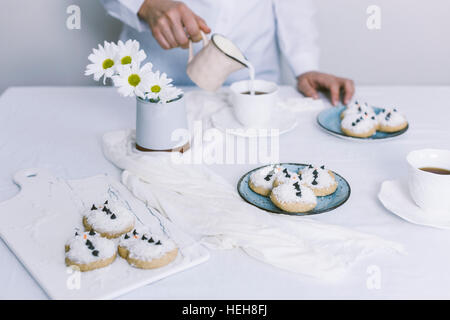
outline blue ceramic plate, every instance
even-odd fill
[[[317,120],[319,126],[331,134],[338,137],[350,139],[355,140],[376,140],[387,139],[395,137],[400,135],[404,133],[408,130],[409,126],[400,131],[392,133],[386,133],[377,131],[373,136],[366,138],[361,138],[348,136],[344,134],[341,130],[341,120],[340,115],[343,110],[345,110],[345,106],[336,107],[327,109],[323,111],[318,115]],[[383,109],[374,107],[373,108],[377,115]]]
[[[269,198],[258,194],[251,190],[248,184],[251,173],[261,168],[259,167],[245,174],[239,181],[237,187],[238,192],[245,201],[259,208],[270,212],[283,214],[303,216],[308,215],[318,214],[333,210],[345,203],[350,196],[351,191],[350,186],[346,180],[337,173],[333,172],[338,183],[337,189],[333,194],[326,196],[317,198],[318,200],[317,206],[311,211],[304,213],[292,213],[281,210],[273,204]],[[296,172],[309,165],[305,164],[284,163],[279,164],[292,172]]]

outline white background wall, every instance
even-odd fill
[[[450,1],[446,0],[314,0],[318,8],[317,21],[320,33],[321,59],[321,69],[355,79],[358,84],[433,84],[450,85]],[[8,86],[19,85],[95,85],[96,83],[83,75],[89,52],[98,43],[104,40],[116,40],[120,30],[120,23],[107,15],[98,0],[3,0],[1,4],[0,17],[0,38],[1,44],[0,67],[0,93]],[[67,30],[66,25],[67,14],[66,9],[71,3],[81,6],[81,30]],[[368,30],[366,26],[367,15],[366,8],[373,4],[380,6],[382,11],[381,30]]]

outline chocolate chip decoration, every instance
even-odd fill
[[[92,250],[92,255],[96,256],[97,257],[99,253],[99,251],[98,250],[94,250],[93,252]]]
[[[325,168],[325,166],[323,164],[320,168],[324,170]]]
[[[143,240],[147,240],[149,238],[145,237],[145,236],[144,234],[141,239]]]
[[[137,235],[138,234],[135,228],[133,231],[133,235]]]
[[[159,240],[154,244],[157,245],[162,245],[161,241]]]
[[[104,203],[106,206],[108,204],[108,200],[107,199]]]
[[[94,236],[96,234],[94,230],[91,229],[89,232],[90,237],[91,236]]]
[[[284,173],[286,178],[290,178],[292,176],[287,172],[289,171],[285,168],[283,171],[283,173]]]
[[[97,208],[94,204],[93,206],[92,204],[91,211],[96,210],[97,210]]]
[[[152,237],[148,240],[149,243],[153,243],[154,241]]]
[[[300,191],[300,186],[298,182],[297,182],[293,184],[294,188],[299,191]]]
[[[113,213],[110,217],[110,219],[116,219],[116,215],[114,214]]]
[[[301,197],[302,195],[301,191],[297,192],[296,191],[296,196]]]
[[[127,234],[125,234],[124,237],[124,239],[128,239],[131,237]]]
[[[268,174],[264,179],[264,180],[269,181],[270,181],[270,180],[272,176],[272,174]]]
[[[318,184],[316,180],[316,179],[315,177],[311,184],[313,185],[317,185]]]

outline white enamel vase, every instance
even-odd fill
[[[150,102],[137,97],[136,124],[136,146],[138,150],[145,151],[173,151],[182,148],[189,143],[189,135],[185,103],[185,99],[183,95],[173,101],[163,104]]]

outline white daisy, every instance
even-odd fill
[[[183,91],[173,86],[169,86],[162,90],[159,97],[160,99],[159,103],[165,103],[170,102],[176,99],[181,95],[183,94]]]
[[[119,75],[113,76],[114,84],[117,87],[119,87],[118,92],[123,96],[133,96],[135,95],[141,98],[145,98],[145,92],[147,91],[149,80],[152,75],[152,63],[146,63],[141,69],[137,63],[132,63],[129,68],[123,68]]]
[[[109,78],[113,76],[116,70],[116,63],[118,50],[117,45],[113,43],[109,43],[105,41],[104,46],[98,45],[98,49],[93,48],[93,52],[87,58],[93,63],[86,66],[85,75],[94,75],[94,80],[99,81],[103,75],[103,82],[105,82],[106,78]]]
[[[144,51],[139,49],[140,45],[138,41],[129,39],[124,44],[120,39],[117,46],[118,48],[118,53],[117,64],[120,69],[120,66],[131,65],[132,63],[136,64],[140,67],[141,62],[146,59],[146,55]]]
[[[171,83],[173,80],[167,77],[167,74],[158,72],[153,73],[149,80],[146,97],[151,101],[156,102],[165,103],[176,98],[175,94],[179,94],[180,93],[173,90],[175,89]]]

